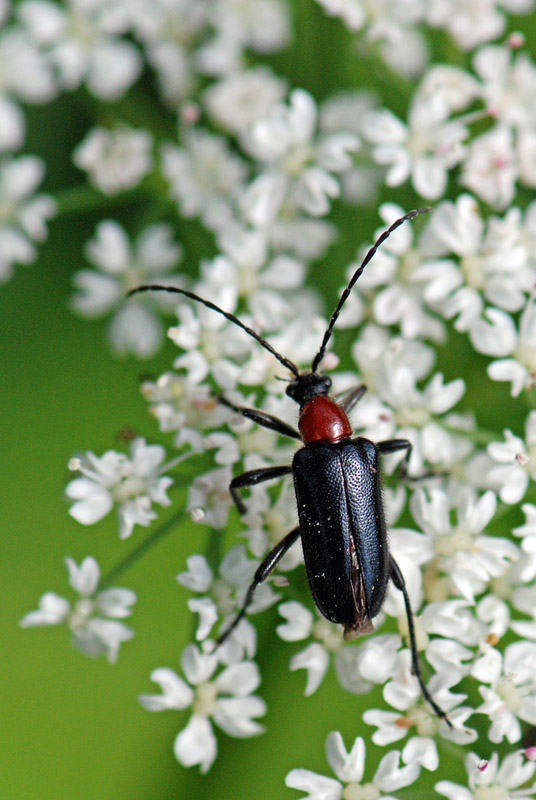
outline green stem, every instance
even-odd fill
[[[182,509],[167,520],[133,550],[121,561],[106,574],[102,578],[99,585],[100,589],[106,588],[137,561],[154,545],[168,533],[184,516],[184,510]]]

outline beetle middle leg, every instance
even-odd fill
[[[404,450],[406,451],[398,469],[398,476],[402,479],[408,478],[408,467],[413,445],[409,440],[403,439],[393,439],[380,442],[377,445],[378,449],[381,454],[386,454]]]
[[[219,647],[228,637],[246,614],[248,608],[252,601],[255,590],[269,575],[294,543],[300,537],[300,528],[298,527],[290,532],[271,550],[258,567],[256,571],[252,582],[247,591],[243,605],[234,620],[224,633],[220,635],[216,642]]]
[[[445,720],[451,729],[453,724],[449,721],[446,712],[441,709],[433,699],[426,686],[423,679],[415,632],[414,617],[404,578],[395,560],[390,555],[390,576],[396,588],[402,592],[405,606],[407,620],[412,664],[412,672],[415,676],[419,684],[422,694],[433,710],[438,717]]]
[[[413,446],[409,440],[403,439],[393,439],[384,441],[377,444],[380,454],[386,454],[396,452],[402,450],[407,450],[398,468],[397,473],[398,478],[409,484],[419,484],[419,482],[432,478],[438,478],[446,475],[446,473],[433,471],[428,471],[417,476],[411,476],[408,474],[409,462]]]
[[[287,465],[275,466],[261,468],[244,472],[232,479],[229,488],[231,496],[241,514],[245,514],[247,509],[237,491],[237,489],[245,487],[252,486],[264,481],[284,476],[292,472],[292,467]]]

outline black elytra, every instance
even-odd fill
[[[358,278],[383,242],[403,223],[431,209],[427,207],[413,210],[396,220],[375,242],[343,291],[309,370],[301,372],[294,363],[277,352],[270,343],[236,317],[213,303],[187,290],[165,285],[142,285],[127,294],[155,291],[178,293],[215,311],[245,331],[274,356],[293,375],[285,391],[300,407],[298,430],[264,411],[236,405],[224,397],[218,398],[222,404],[258,424],[276,432],[302,441],[303,446],[296,451],[291,465],[266,467],[245,472],[231,479],[230,493],[240,512],[247,510],[237,490],[292,473],[296,496],[299,524],[274,547],[258,567],[241,609],[232,623],[217,641],[221,645],[245,615],[257,586],[265,580],[296,540],[301,538],[308,580],[315,603],[324,617],[343,626],[345,639],[373,631],[372,619],[379,613],[384,601],[389,578],[402,593],[406,610],[413,672],[417,679],[423,695],[437,716],[451,725],[446,714],[432,698],[423,680],[417,646],[413,613],[402,573],[389,551],[385,518],[382,502],[380,455],[405,450],[404,462],[408,462],[412,445],[407,439],[396,439],[374,443],[362,437],[353,438],[348,413],[364,394],[367,387],[360,385],[336,400],[328,396],[333,382],[330,377],[317,371],[341,310]]]

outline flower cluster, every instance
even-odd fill
[[[0,44],[0,280],[8,280],[15,265],[33,262],[57,204],[49,195],[36,194],[45,169],[41,158],[24,153],[26,103],[45,104],[68,92],[87,92],[105,112],[86,131],[70,156],[92,198],[101,197],[103,214],[85,248],[86,268],[76,270],[71,308],[81,317],[109,316],[108,337],[113,353],[150,359],[164,341],[163,315],[175,315],[168,334],[175,357],[163,374],[143,379],[141,390],[166,446],[134,437],[128,451],[87,452],[71,459],[69,467],[79,473],[65,488],[73,519],[94,526],[115,508],[121,540],[156,520],[186,459],[201,465],[188,486],[183,515],[217,531],[234,523],[240,540],[218,563],[207,553],[192,553],[178,575],[196,622],[195,640],[181,652],[182,676],[163,666],[150,675],[162,692],[139,697],[145,709],[179,711],[181,722],[173,750],[180,764],[210,770],[220,746],[212,724],[233,738],[259,735],[267,705],[256,693],[261,682],[253,615],[275,605],[283,621],[275,628],[291,670],[305,670],[304,693],[310,697],[329,679],[354,698],[382,688],[361,714],[375,748],[390,748],[366,783],[363,737],[347,753],[340,732],[328,735],[327,756],[336,780],[302,768],[289,771],[285,783],[312,798],[392,797],[397,790],[434,778],[437,792],[451,798],[485,796],[479,789],[492,786],[496,796],[532,797],[534,765],[526,753],[490,754],[485,742],[520,746],[526,725],[536,725],[536,493],[536,203],[528,195],[536,185],[536,65],[520,33],[507,36],[509,13],[530,13],[532,1],[407,0],[403,3],[318,0],[321,8],[357,34],[366,57],[399,72],[401,102],[356,87],[321,99],[264,64],[265,56],[292,48],[292,4],[283,0],[135,2],[23,0],[5,13]],[[352,428],[372,442],[408,442],[384,456],[384,502],[391,553],[405,580],[415,628],[408,629],[406,599],[391,581],[382,610],[374,619],[377,635],[351,643],[314,608],[305,583],[299,542],[292,546],[251,598],[248,591],[268,553],[298,524],[289,466],[297,447],[295,440],[254,422],[243,407],[295,424],[297,408],[286,394],[288,360],[308,370],[329,323],[315,285],[321,259],[327,276],[352,287],[318,371],[331,373],[335,398],[362,384],[368,389],[351,411]],[[64,623],[82,651],[116,660],[120,644],[134,633],[118,620],[130,614],[134,592],[100,586],[97,562],[87,557],[80,567],[67,559],[71,587],[81,596],[74,604],[50,591],[21,623],[24,627]],[[355,209],[373,206],[385,184],[399,202],[380,203],[377,237],[415,205],[423,215],[389,232],[353,287],[364,253],[348,257],[346,280],[329,268],[346,220],[357,248]],[[143,73],[153,75],[154,100],[172,125],[159,126],[150,112],[129,117],[127,99]],[[448,753],[477,742],[490,760],[468,754],[466,786],[444,778]],[[237,514],[229,486],[234,475],[268,468],[282,477],[277,485],[252,478]],[[139,195],[151,211],[132,223],[110,209]],[[457,64],[442,63],[426,40],[430,28],[448,40]],[[417,648],[429,694],[448,717],[441,721],[426,702],[413,669]],[[475,410],[473,397],[491,394],[499,408],[491,420],[486,400]],[[500,396],[518,410],[512,423],[501,415]],[[178,274],[184,251],[199,274]],[[158,284],[162,291],[125,295],[143,284]],[[248,613],[217,646],[249,599]]]

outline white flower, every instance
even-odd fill
[[[457,440],[442,425],[439,418],[452,408],[464,394],[465,388],[462,378],[444,384],[442,375],[435,373],[422,391],[418,388],[415,373],[410,364],[397,363],[395,359],[386,357],[381,362],[374,376],[374,388],[383,404],[376,403],[376,416],[381,425],[370,425],[370,404],[363,402],[358,405],[353,414],[354,423],[360,428],[365,428],[364,435],[376,441],[394,438],[408,439],[413,444],[407,470],[411,476],[419,476],[425,472],[425,461],[439,468],[450,469],[467,450],[459,448]],[[395,457],[399,462],[403,455],[401,450]],[[381,433],[381,437],[374,434]]]
[[[478,675],[479,680],[490,684],[490,687],[480,685],[480,692],[485,701],[476,711],[488,716],[491,724],[488,734],[489,740],[497,744],[506,738],[511,745],[521,739],[522,731],[520,720],[527,722],[533,726],[536,722],[536,701],[535,697],[536,679],[536,642],[519,641],[507,646],[503,656],[495,651],[496,663],[490,662],[487,670],[480,669]]]
[[[418,778],[422,767],[432,771],[438,768],[438,758],[435,745],[431,739],[414,739],[407,743],[403,751],[392,751],[383,757],[371,781],[364,781],[365,767],[365,741],[360,736],[356,739],[350,752],[346,751],[340,732],[331,732],[326,741],[326,757],[338,780],[326,777],[305,769],[293,769],[286,777],[285,783],[288,787],[307,792],[306,800],[342,800],[342,798],[373,796],[381,797],[385,800],[395,800],[390,796],[391,792],[413,784]]]
[[[179,324],[168,330],[168,335],[175,344],[187,352],[176,360],[174,366],[179,369],[183,366],[189,367],[185,356],[195,360],[195,369],[201,380],[210,373],[223,390],[235,389],[236,385],[246,375],[248,368],[253,370],[255,378],[246,382],[258,384],[265,383],[268,371],[276,369],[277,362],[238,326],[219,314],[199,303],[193,304],[181,302],[177,310]],[[227,312],[235,313],[238,300],[238,287],[231,283],[213,280],[209,294],[211,301]],[[217,271],[222,270],[235,280],[239,275],[226,260],[216,259],[213,265]],[[253,328],[252,321],[245,315],[240,315],[241,321]],[[203,285],[195,287],[203,294]]]
[[[530,265],[531,218],[528,213],[523,227],[520,209],[512,208],[501,218],[492,216],[485,225],[475,200],[470,194],[461,194],[455,203],[443,202],[435,209],[419,240],[419,245],[425,260],[416,275],[425,282],[424,296],[428,304],[448,318],[455,318],[456,330],[466,331],[481,316],[483,305],[482,294],[491,303],[507,311],[519,311],[525,303],[525,292],[530,291],[534,280],[534,272]],[[444,258],[452,253],[459,257],[459,266],[450,258]]]
[[[235,206],[242,194],[246,175],[246,164],[232,152],[226,140],[201,129],[190,129],[181,138],[182,146],[178,147],[169,143],[162,146],[162,170],[170,185],[170,191],[173,198],[177,202],[181,215],[187,218],[199,216],[205,226],[212,230],[222,230],[234,216]]]
[[[525,787],[526,783],[532,778],[536,766],[533,761],[526,760],[522,751],[516,751],[505,756],[500,767],[497,753],[493,753],[489,761],[473,753],[468,754],[465,764],[469,780],[470,789],[448,780],[442,780],[435,784],[435,790],[450,800],[475,800],[480,797],[506,797],[512,800],[526,800],[536,792],[536,786]]]
[[[262,54],[280,50],[286,45],[290,37],[289,8],[280,0],[248,0],[247,4],[239,3],[234,0],[218,0],[217,5],[208,4],[210,25],[215,31],[214,36],[201,46],[197,52],[196,58],[201,70],[211,75],[220,76],[228,75],[241,69],[247,57],[243,49],[249,49]]]
[[[529,476],[536,480],[536,411],[530,411],[526,421],[526,441],[512,434],[510,430],[504,430],[505,442],[493,442],[488,445],[487,452],[492,463],[477,464],[477,477],[484,483],[497,491],[502,501],[509,504],[516,504],[524,497],[529,481]]]
[[[473,139],[470,144],[464,160],[460,183],[468,188],[493,207],[501,209],[510,205],[515,195],[515,186],[519,171],[512,133],[505,125],[497,125],[491,130]]]
[[[91,93],[104,100],[115,100],[120,98],[137,78],[141,70],[141,60],[136,46],[119,37],[129,32],[129,21],[125,6],[117,3],[113,8],[104,0],[72,0],[61,6],[46,0],[26,0],[19,5],[18,14],[33,36],[43,47],[58,70],[61,84],[68,90],[76,88],[85,80]]]
[[[6,158],[0,162],[0,283],[11,278],[14,263],[29,264],[35,260],[37,253],[33,241],[43,241],[47,236],[46,222],[56,213],[56,205],[53,199],[47,195],[33,195],[34,191],[41,182],[44,174],[44,164],[39,158],[31,156],[23,156],[16,159]]]
[[[230,223],[218,236],[218,242],[224,254],[203,265],[203,279],[197,288],[204,297],[213,297],[215,292],[219,294],[226,287],[236,287],[237,294],[245,300],[257,324],[269,330],[280,330],[295,317],[295,295],[289,296],[289,292],[302,287],[306,268],[302,262],[286,254],[278,255],[272,258],[269,253],[269,245],[265,230],[245,228],[237,224]],[[252,382],[244,379],[245,383]]]
[[[244,144],[246,151],[266,166],[248,188],[241,200],[241,206],[246,219],[254,225],[264,226],[273,222],[284,204],[295,206],[313,216],[323,216],[329,211],[330,198],[340,195],[340,185],[333,173],[342,173],[352,166],[351,153],[360,146],[357,137],[352,133],[339,132],[316,138],[317,110],[313,97],[301,89],[291,92],[289,105],[278,105],[266,119],[256,122],[252,127]]]
[[[191,611],[200,615],[196,638],[199,642],[209,636],[214,625],[222,615],[225,619],[220,629],[220,635],[224,633],[242,607],[259,561],[247,559],[244,545],[238,543],[224,557],[219,568],[219,577],[214,575],[204,556],[195,554],[187,559],[188,571],[178,574],[177,579],[179,583],[193,591],[207,595],[188,600],[188,604]],[[245,618],[217,651],[220,662],[228,664],[240,660],[246,655],[250,658],[254,656],[256,648],[256,639],[254,627]],[[252,601],[247,610],[248,615],[257,613],[271,606],[278,599],[269,582],[264,582],[256,588]]]
[[[129,616],[132,612],[131,606],[136,602],[136,595],[132,590],[120,588],[105,589],[97,592],[100,575],[100,569],[95,559],[87,556],[79,566],[69,556],[65,561],[69,572],[69,585],[80,596],[73,605],[66,599],[52,592],[47,592],[41,597],[38,610],[28,613],[20,622],[21,627],[65,624],[72,633],[72,643],[87,655],[96,656],[105,653],[111,663],[117,661],[120,644],[132,638],[134,633],[128,626],[115,620]]]
[[[377,253],[360,280],[359,287],[367,295],[372,287],[378,290],[372,302],[374,317],[380,325],[386,326],[397,325],[405,339],[426,338],[441,341],[444,337],[444,327],[436,317],[426,313],[424,301],[431,288],[424,286],[420,275],[422,267],[422,257],[414,242],[411,226],[400,226],[389,238]],[[386,225],[390,225],[404,214],[403,208],[395,204],[385,203],[379,208],[380,214]],[[354,263],[346,270],[349,279],[358,265]],[[350,315],[350,309],[346,309],[346,317]],[[352,301],[355,307],[357,293]],[[377,231],[376,236],[380,235],[381,231]]]
[[[173,441],[175,447],[179,449],[186,445],[196,452],[203,452],[208,446],[203,430],[207,428],[216,428],[220,426],[227,415],[225,407],[217,401],[209,385],[197,381],[206,378],[205,362],[201,355],[193,352],[177,359],[174,366],[189,369],[189,374],[176,373],[170,371],[161,375],[156,382],[144,381],[141,386],[141,392],[150,405],[149,411],[157,419],[162,432],[177,431]]]
[[[20,100],[26,103],[44,103],[52,100],[56,93],[56,85],[50,65],[33,40],[26,32],[16,29],[9,29],[2,32],[0,40],[0,150],[14,150],[21,146],[24,140],[25,128],[24,112],[16,101]]]
[[[534,126],[536,122],[536,68],[527,53],[522,52],[514,56],[511,46],[488,46],[480,49],[473,58],[473,68],[482,81],[481,92],[488,109],[499,122],[511,128],[521,129]]]
[[[519,396],[521,392],[532,388],[536,381],[536,296],[534,292],[527,300],[519,321],[519,327],[517,331],[514,321],[510,315],[498,309],[488,308],[485,313],[487,320],[479,319],[472,324],[470,331],[472,343],[476,350],[487,355],[500,356],[501,358],[492,362],[487,369],[489,376],[494,380],[511,382],[511,393],[513,397]]]
[[[318,689],[324,678],[330,662],[330,655],[335,653],[335,660],[344,647],[343,631],[342,627],[333,625],[318,614],[314,615],[311,611],[299,603],[293,601],[280,604],[277,611],[288,621],[278,626],[276,630],[281,639],[289,642],[302,640],[312,636],[316,641],[311,642],[305,649],[295,654],[290,660],[290,670],[307,669],[307,681],[304,693],[308,697]],[[358,688],[362,687],[363,683],[360,679]],[[351,684],[349,679],[345,688]]]
[[[426,5],[426,20],[431,26],[445,28],[452,36],[460,47],[466,50],[471,50],[481,43],[493,40],[500,36],[506,26],[504,15],[496,6],[509,7],[510,0],[500,3],[495,0],[450,0],[446,2],[442,0],[430,0]],[[518,9],[512,9],[514,13],[522,13],[530,8],[532,0],[515,0],[514,4]]]
[[[172,109],[176,109],[179,102],[192,95],[196,86],[196,66],[192,51],[196,41],[206,28],[208,8],[207,4],[193,0],[129,0],[127,6],[128,12],[135,35],[143,44],[147,61],[155,71],[160,92],[164,100]]]
[[[517,559],[518,551],[515,545],[507,538],[482,535],[483,531],[496,513],[496,496],[490,490],[480,497],[469,487],[464,487],[455,499],[441,489],[433,488],[427,492],[418,488],[411,498],[411,507],[414,518],[423,532],[427,534],[429,543],[439,560],[439,568],[449,578],[459,594],[474,603],[474,595],[482,593],[492,578],[498,578],[505,574],[510,562]],[[451,524],[452,508],[456,508],[457,524]]]
[[[526,521],[524,525],[514,528],[512,532],[515,536],[522,537],[521,547],[525,555],[520,561],[520,568],[519,577],[522,582],[532,582],[536,576],[536,506],[530,503],[526,503],[522,505],[522,510],[525,515]],[[514,595],[514,605],[520,607],[517,598],[517,591]],[[534,605],[527,611],[531,614]]]
[[[423,19],[424,5],[420,0],[404,0],[404,2],[394,4],[387,0],[379,0],[372,6],[362,0],[318,0],[328,15],[341,17],[349,29],[353,31],[365,28],[367,38],[375,43],[379,41],[379,49],[382,57],[393,70],[408,76],[419,75],[428,60],[428,50],[424,38],[414,26]]]
[[[106,452],[100,458],[90,451],[79,457],[71,459],[69,468],[81,472],[83,477],[75,478],[66,486],[66,496],[75,501],[68,512],[81,524],[90,525],[99,521],[117,504],[120,538],[126,538],[131,535],[135,523],[147,527],[157,515],[152,506],[152,502],[165,506],[171,504],[165,492],[173,482],[171,478],[161,476],[161,472],[172,465],[161,465],[166,453],[161,445],[147,445],[144,439],[138,438],[132,441],[130,448],[130,457],[112,450]]]
[[[407,126],[386,108],[368,112],[363,122],[363,135],[373,144],[373,158],[378,164],[390,165],[386,177],[386,183],[390,186],[400,185],[410,177],[416,192],[424,198],[435,199],[443,195],[446,187],[448,170],[461,161],[464,153],[462,143],[468,132],[462,121],[448,118],[449,109],[439,97],[415,94],[409,109]]]
[[[265,714],[266,706],[262,699],[252,694],[261,682],[257,665],[250,660],[232,664],[213,678],[218,664],[217,653],[203,654],[195,645],[189,645],[184,651],[181,659],[182,667],[188,683],[169,668],[159,668],[152,672],[151,679],[160,685],[163,695],[140,695],[139,699],[144,708],[150,711],[158,711],[171,709],[180,710],[192,707],[192,715],[186,727],[177,735],[174,745],[175,756],[179,762],[188,767],[199,763],[201,773],[207,773],[217,756],[217,741],[212,728],[210,718],[229,735],[240,738],[256,735],[263,731],[263,727],[253,719]]]
[[[220,530],[224,528],[227,522],[231,499],[229,491],[229,486],[232,476],[230,467],[223,467],[205,473],[195,478],[190,485],[188,494],[187,511],[191,514],[193,521],[202,522],[207,525]]]
[[[232,133],[239,134],[246,130],[249,126],[268,115],[276,104],[281,102],[286,92],[286,85],[283,79],[276,76],[265,66],[257,66],[225,77],[220,81],[212,84],[204,91],[203,102],[209,114],[226,130]]]
[[[88,242],[86,250],[87,257],[97,269],[83,269],[74,274],[73,283],[79,291],[72,297],[71,306],[83,316],[90,317],[100,316],[115,311],[108,328],[108,336],[113,350],[121,356],[131,352],[139,358],[148,358],[154,355],[163,340],[164,333],[162,324],[158,316],[151,310],[150,305],[155,303],[157,308],[171,309],[175,302],[171,295],[155,293],[126,298],[126,292],[144,283],[155,282],[172,285],[174,281],[168,274],[181,258],[182,248],[172,241],[172,229],[164,224],[155,224],[143,230],[132,245],[123,227],[113,220],[104,220],[97,225],[95,237]]]
[[[135,187],[152,168],[152,138],[149,132],[144,130],[136,130],[120,124],[114,130],[108,130],[102,127],[93,127],[73,152],[73,159],[76,166],[88,172],[90,181],[106,195],[111,195]]]

